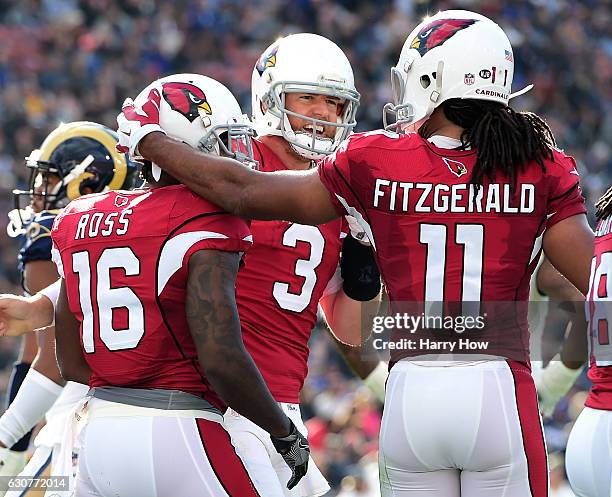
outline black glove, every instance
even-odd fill
[[[290,419],[290,434],[282,438],[277,438],[271,435],[271,440],[276,450],[282,457],[292,472],[292,476],[287,484],[287,488],[291,489],[296,486],[301,479],[307,472],[310,450],[307,439],[299,432],[293,422]]]

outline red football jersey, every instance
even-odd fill
[[[339,212],[355,216],[365,228],[376,251],[376,257],[394,312],[399,313],[404,310],[427,323],[430,316],[450,317],[449,309],[463,308],[453,315],[472,315],[471,329],[461,335],[451,320],[451,330],[444,325],[440,338],[452,337],[458,342],[454,350],[436,348],[436,341],[402,345],[390,352],[392,360],[429,353],[486,353],[528,362],[527,300],[531,273],[537,262],[545,229],[570,216],[586,212],[574,160],[558,151],[554,151],[554,161],[546,161],[546,173],[536,164],[531,164],[519,175],[516,190],[512,190],[507,178],[500,177],[494,182],[486,181],[481,189],[469,184],[476,152],[440,148],[414,133],[402,135],[376,131],[354,135],[334,154],[322,160],[319,166],[319,174]],[[487,350],[471,350],[471,344],[457,341],[463,337],[488,339]],[[479,330],[473,323],[480,313],[487,335],[469,335]],[[443,328],[438,320],[436,324],[420,328]]]
[[[90,386],[117,386],[139,388],[176,389],[202,397],[222,409],[225,405],[212,390],[199,366],[196,349],[189,331],[185,315],[186,287],[190,255],[201,249],[212,249],[244,253],[249,248],[251,237],[247,223],[199,197],[182,185],[147,190],[108,192],[85,196],[70,203],[57,218],[53,228],[54,256],[60,273],[65,280],[70,308],[81,323],[81,339],[86,359],[92,371]]]
[[[346,234],[344,219],[340,219],[315,227],[280,221],[252,221],[250,226],[253,236],[253,244],[237,277],[237,301],[245,346],[252,356],[275,399],[280,402],[297,403],[307,373],[308,341],[316,321],[318,303],[337,267],[343,238]],[[255,159],[259,161],[261,171],[268,172],[287,169],[270,148],[258,141],[254,141]]]
[[[587,298],[587,312],[589,324],[589,335],[590,367],[588,375],[592,382],[592,387],[585,404],[589,407],[597,409],[612,410],[612,332],[610,328],[612,321],[612,216],[608,216],[599,222],[595,234],[595,252],[591,267],[590,283]]]

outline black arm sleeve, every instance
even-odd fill
[[[373,249],[369,246],[364,245],[348,234],[343,243],[341,263],[341,275],[343,279],[343,289],[347,296],[357,301],[368,301],[374,298],[379,294],[381,287],[380,273],[378,268],[374,259]]]

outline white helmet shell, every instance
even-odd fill
[[[484,16],[473,12],[460,10],[447,10],[427,18],[412,31],[405,41],[397,65],[391,69],[391,78],[393,102],[384,106],[383,119],[386,129],[393,129],[401,125],[412,124],[429,117],[435,108],[448,99],[456,98],[494,101],[507,105],[510,98],[528,91],[531,87],[515,94],[511,94],[514,66],[512,47],[505,33],[496,23]],[[387,113],[395,114],[396,121],[387,125]]]
[[[267,48],[257,62],[252,74],[252,112],[254,125],[259,136],[270,135],[281,136],[291,145],[295,152],[307,159],[316,159],[333,152],[350,133],[356,124],[355,117],[359,101],[359,94],[355,88],[353,72],[349,61],[341,49],[327,38],[315,34],[301,33],[281,38]],[[285,107],[285,95],[290,92],[321,94],[344,99],[345,103],[342,113],[335,122],[321,120],[295,113]],[[336,132],[333,139],[322,138],[313,133],[295,132],[288,121],[289,114],[314,124],[336,127]]]
[[[214,79],[198,74],[175,74],[155,81],[145,88],[135,99],[135,105],[140,107],[146,100],[151,90],[155,88],[161,93],[160,112],[160,125],[167,135],[202,151],[231,157],[251,165],[254,163],[250,138],[254,133],[247,117],[244,116],[236,99],[226,87]],[[155,179],[159,179],[160,170],[154,163],[153,170]]]

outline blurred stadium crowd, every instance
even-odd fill
[[[146,84],[164,74],[190,72],[206,74],[223,82],[237,95],[245,111],[249,111],[251,70],[261,51],[279,35],[305,31],[323,34],[338,43],[352,62],[362,99],[358,115],[358,131],[380,128],[382,105],[390,99],[389,68],[395,63],[405,37],[424,15],[441,9],[462,8],[479,11],[500,23],[513,43],[516,68],[514,89],[534,83],[535,89],[512,104],[516,109],[530,109],[545,117],[555,133],[558,145],[576,158],[589,208],[611,183],[612,104],[612,49],[610,4],[602,0],[517,0],[510,2],[467,0],[446,1],[388,0],[180,0],[165,2],[151,0],[2,0],[0,8],[0,212],[7,213],[12,207],[12,188],[25,186],[27,175],[23,160],[60,121],[93,120],[115,128],[115,117],[124,98],[138,93]],[[303,396],[314,455],[337,493],[341,497],[372,497],[378,495],[376,461],[377,438],[382,407],[353,379],[324,332],[319,331],[313,336],[309,378]],[[588,381],[583,377],[546,424],[549,451],[562,453],[570,427],[583,403]],[[0,292],[19,292],[15,243],[2,232],[0,236]],[[7,383],[8,365],[16,353],[16,341],[4,340],[0,342],[0,391]],[[551,457],[553,496],[573,495],[565,486],[561,457]]]

